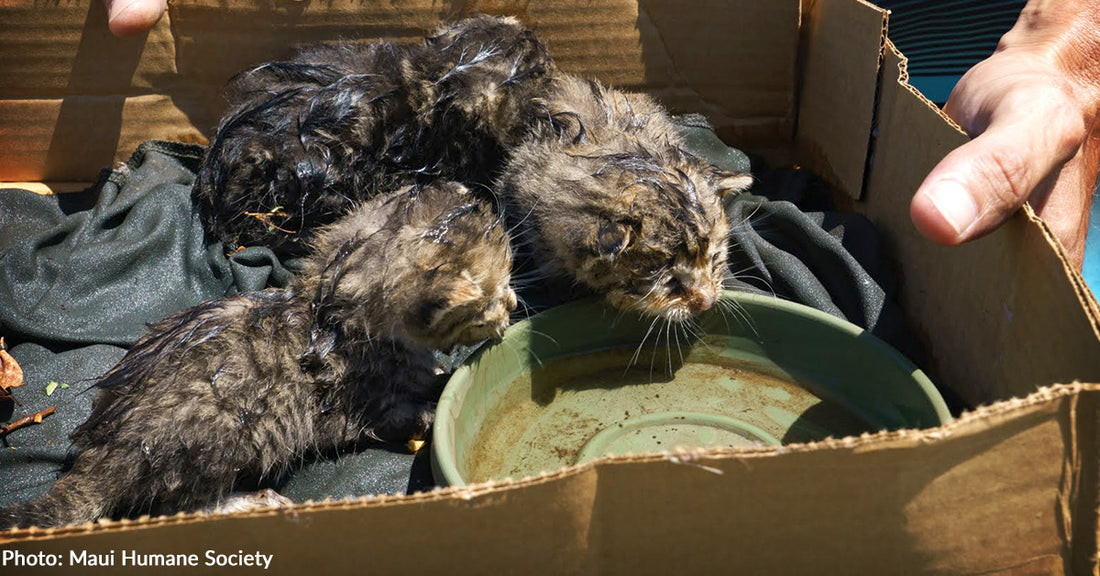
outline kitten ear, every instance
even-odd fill
[[[603,256],[616,256],[622,252],[629,244],[631,239],[632,230],[629,226],[616,222],[603,222],[599,227],[597,235],[597,254]]]
[[[729,193],[739,193],[749,189],[753,182],[753,178],[751,174],[747,173],[737,173],[715,170],[710,176],[712,182],[719,197],[724,197]]]

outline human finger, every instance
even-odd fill
[[[948,154],[929,174],[915,194],[910,207],[912,220],[922,235],[939,244],[955,245],[977,238],[995,229],[1031,197],[1046,201],[1064,165],[1078,153],[1085,136],[1083,120],[1055,99],[1028,98],[1026,102],[1004,102],[998,112],[989,116],[989,125],[977,137]]]
[[[167,0],[104,0],[108,14],[108,26],[112,33],[119,37],[130,37],[138,35],[152,27],[162,16],[166,10]]]

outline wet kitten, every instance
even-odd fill
[[[544,110],[528,137],[512,150],[496,186],[514,226],[516,239],[541,277],[561,280],[604,296],[615,307],[680,322],[710,308],[717,299],[727,272],[727,246],[730,227],[720,198],[726,193],[744,190],[752,183],[751,175],[723,172],[686,152],[667,112],[647,96],[618,91],[590,81],[559,73],[550,94],[538,102]]]
[[[726,245],[729,226],[719,200],[723,193],[747,188],[752,179],[748,175],[723,173],[685,152],[666,112],[647,96],[622,92],[558,71],[533,33],[513,19],[484,17],[460,22],[417,46],[340,44],[309,49],[292,62],[266,64],[239,76],[235,84],[241,105],[224,120],[206,158],[194,192],[214,235],[231,243],[258,243],[293,252],[314,227],[355,199],[355,192],[441,174],[461,180],[480,193],[491,180],[520,236],[530,265],[563,284],[562,294],[572,292],[572,284],[604,296],[617,307],[680,322],[711,307],[726,275]]]
[[[192,191],[210,234],[231,246],[260,244],[288,254],[297,254],[305,247],[314,227],[329,222],[354,202],[398,186],[441,178],[460,181],[473,188],[489,185],[503,158],[502,148],[520,140],[535,110],[533,98],[546,91],[554,65],[535,35],[512,18],[478,17],[443,28],[417,45],[382,42],[359,44],[347,42],[306,48],[291,61],[266,63],[235,76],[230,87],[231,106],[212,141]]]
[[[40,499],[0,510],[0,529],[18,525],[55,526],[91,521],[105,514],[190,509],[220,504],[236,483],[278,477],[310,454],[370,438],[403,440],[428,428],[442,383],[429,350],[500,336],[517,301],[508,283],[511,258],[504,229],[489,207],[456,183],[440,183],[376,198],[318,232],[302,275],[291,288],[238,295],[204,303],[157,323],[100,382],[91,417],[72,434],[80,452],[71,470]]]

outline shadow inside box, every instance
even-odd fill
[[[324,455],[308,462],[303,466],[289,474],[274,487],[278,492],[296,502],[321,501],[327,498],[334,500],[386,494],[408,494],[432,489],[435,485],[430,468],[430,439],[418,452],[412,453],[406,445],[394,443],[373,443],[361,447],[357,450]]]

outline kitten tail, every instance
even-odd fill
[[[39,498],[11,506],[0,508],[0,531],[12,529],[33,527],[48,528],[82,524],[93,521],[111,511],[120,498],[120,493],[108,477],[93,479],[88,476],[96,476],[97,469],[89,462],[88,454],[81,454],[71,471],[54,483],[47,493]]]

